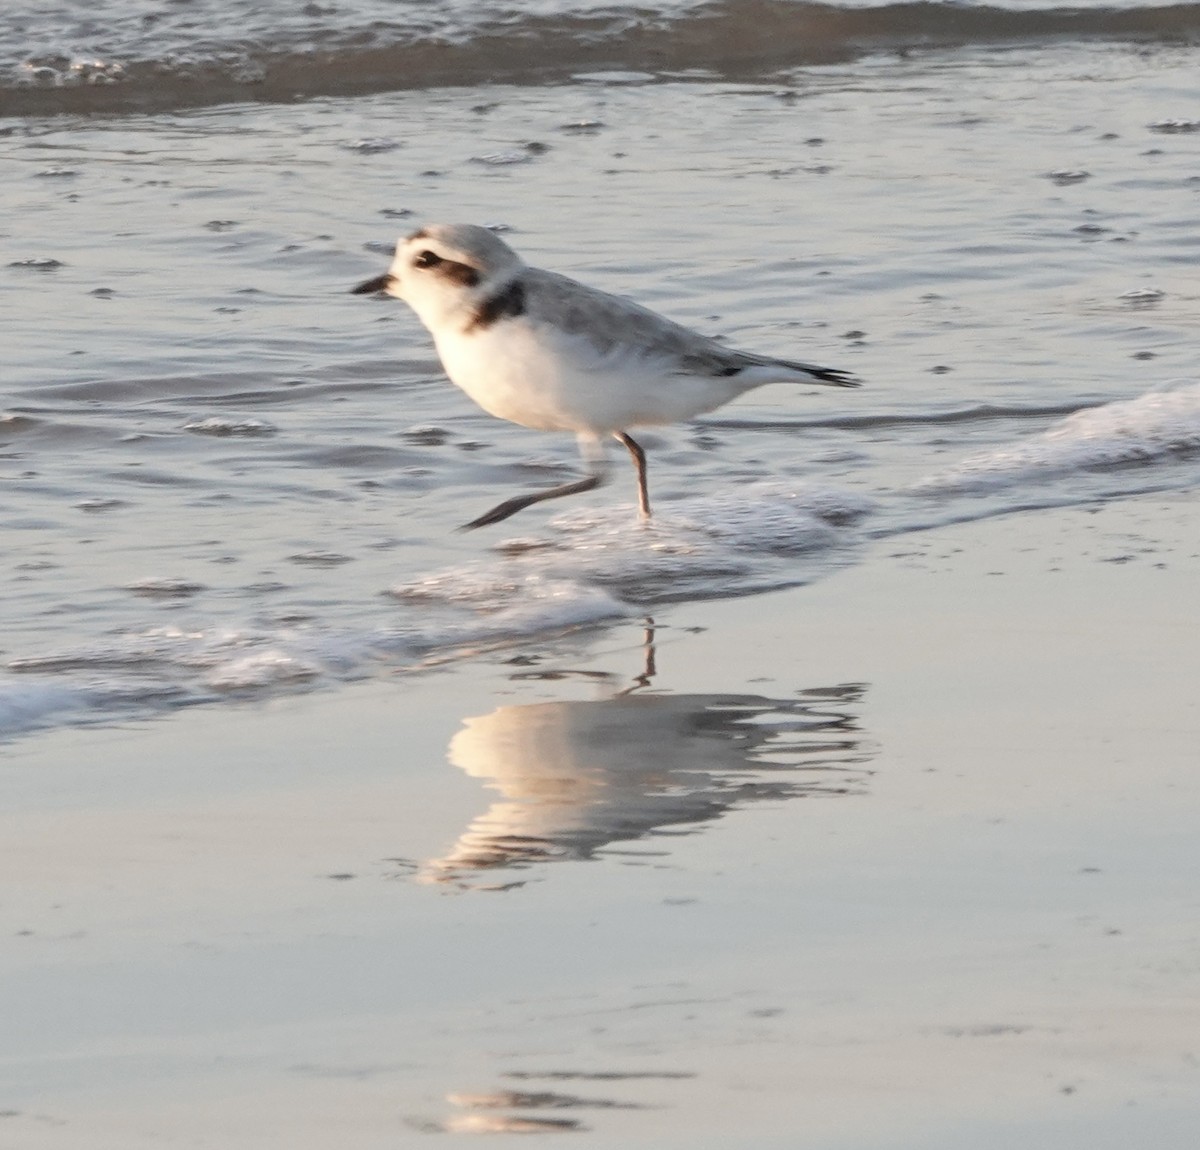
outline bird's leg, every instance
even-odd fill
[[[542,501],[585,492],[600,486],[604,482],[605,476],[598,474],[592,474],[583,479],[547,490],[510,498],[476,519],[464,525],[460,530],[468,530],[499,523],[527,507]]]
[[[613,432],[614,437],[626,447],[632,456],[637,474],[640,519],[644,522],[651,518],[646,469],[646,456],[640,445],[625,432]]]
[[[585,492],[600,486],[607,480],[606,466],[601,445],[593,436],[580,435],[578,439],[581,451],[588,466],[589,473],[585,478],[547,490],[514,497],[503,502],[476,519],[464,525],[460,530],[469,530],[501,522],[527,507],[543,501]]]

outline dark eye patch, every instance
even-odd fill
[[[477,286],[481,278],[480,273],[468,264],[442,257],[429,249],[421,250],[413,259],[412,266],[419,269],[437,269],[437,274],[458,284],[469,287]]]

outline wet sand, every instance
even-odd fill
[[[684,604],[658,614],[649,685],[641,621],[507,648],[424,675],[388,674],[341,691],[208,708],[118,729],[64,729],[10,747],[5,760],[0,1146],[57,1147],[420,1145],[425,1131],[528,1131],[592,1146],[1018,1147],[1191,1147],[1200,1117],[1200,965],[1196,962],[1197,676],[1195,495],[1170,493],[1101,506],[1018,514],[876,542],[869,561],[810,586],[751,599]]]

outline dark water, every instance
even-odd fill
[[[349,3],[225,3],[215,0],[161,4],[127,0],[98,12],[81,3],[10,9],[0,20],[0,111],[15,114],[110,109],[150,111],[243,100],[285,101],[322,95],[349,95],[433,86],[517,82],[560,82],[580,72],[608,70],[751,77],[793,67],[845,63],[875,54],[948,47],[1097,40],[1153,44],[1194,40],[1200,32],[1200,6],[1193,4],[1086,4],[1063,6],[1039,3],[811,3],[800,0],[738,0],[636,4],[526,2],[503,4],[355,0]]]

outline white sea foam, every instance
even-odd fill
[[[88,705],[86,692],[78,688],[51,682],[25,682],[18,680],[0,681],[0,737],[8,737],[46,724],[54,717],[86,709]]]
[[[124,676],[114,655],[97,650],[92,653],[96,661],[90,666],[82,652],[70,661],[71,671],[35,674],[0,674],[0,741],[33,730],[135,711],[146,713],[157,711],[178,701],[182,692],[167,682],[150,682],[138,674]],[[58,658],[58,666],[65,667],[69,658],[64,655]],[[26,668],[15,663],[9,665],[25,672]]]
[[[310,681],[320,676],[322,669],[316,662],[277,650],[267,650],[253,653],[219,663],[205,675],[205,683],[217,691],[235,691],[258,690],[275,686],[285,686]]]
[[[464,568],[427,579],[426,603],[389,625],[356,630],[317,622],[301,626],[157,628],[9,661],[0,675],[0,740],[42,726],[136,714],[146,715],[227,696],[272,695],[369,676],[380,666],[414,666],[432,656],[453,657],[477,648],[589,624],[626,614],[629,610],[600,588],[525,573],[498,581]]]
[[[527,607],[538,588],[556,587],[562,603],[576,596],[585,613],[603,608],[595,596],[602,591],[611,606],[735,593],[740,590],[805,581],[804,569],[795,563],[797,556],[812,556],[818,563],[852,538],[845,527],[868,512],[874,504],[866,498],[850,492],[771,483],[743,485],[732,491],[660,504],[648,524],[639,523],[632,508],[623,505],[572,509],[550,520],[543,535],[512,538],[497,546],[501,556],[433,573],[393,587],[392,594],[403,600],[471,605],[485,613]]]
[[[550,527],[568,538],[574,546],[639,559],[649,553],[701,556],[729,548],[744,552],[795,554],[826,546],[836,541],[836,526],[852,522],[871,510],[874,504],[867,497],[845,491],[763,482],[741,486],[730,491],[691,498],[660,506],[648,524],[631,523],[631,511],[622,507],[572,510],[551,521]]]
[[[997,488],[1075,472],[1099,471],[1122,464],[1151,463],[1200,449],[1200,383],[1187,381],[1171,383],[1137,398],[1078,411],[1037,434],[1009,446],[972,454],[949,468],[920,480],[913,488],[921,492],[954,492]]]
[[[244,418],[240,419],[220,416],[188,419],[182,426],[184,430],[193,434],[217,437],[261,438],[275,435],[278,429],[266,420],[255,418]]]
[[[77,716],[96,720],[129,713],[146,714],[232,695],[272,695],[367,676],[380,667],[413,667],[491,646],[628,617],[652,601],[718,595],[803,581],[826,570],[841,547],[855,536],[849,526],[873,507],[865,497],[838,490],[760,482],[721,493],[662,503],[650,524],[639,524],[630,506],[572,509],[551,520],[541,536],[509,540],[481,559],[411,578],[390,591],[397,605],[374,626],[348,627],[333,618],[239,626],[194,624],[130,630],[74,646],[9,660],[0,683],[0,737]],[[185,580],[157,578],[128,585],[147,599],[188,599],[200,588]]]

